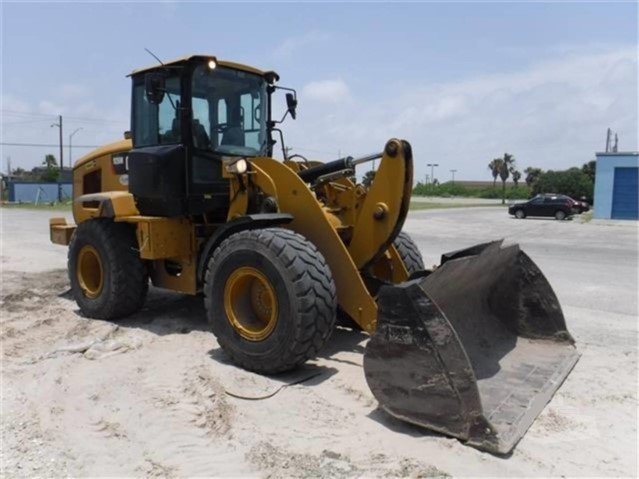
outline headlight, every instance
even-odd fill
[[[225,162],[226,172],[233,174],[243,174],[247,172],[248,168],[248,164],[247,159],[241,158],[234,161]]]

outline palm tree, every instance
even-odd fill
[[[518,187],[518,183],[521,178],[522,174],[517,170],[513,168],[511,171],[512,176],[515,187],[516,188]]]
[[[48,169],[52,169],[57,167],[57,161],[54,155],[50,154],[47,154],[42,164],[44,166]]]
[[[502,158],[495,158],[490,162],[488,166],[493,176],[493,187],[495,187],[497,177],[500,177],[502,182],[502,204],[505,204],[505,184],[510,174],[515,168],[515,159],[513,155],[506,153],[505,152]]]
[[[526,175],[525,181],[528,187],[532,188],[534,184],[538,181],[539,177],[542,175],[543,171],[541,168],[532,167],[528,167],[523,171]]]
[[[511,170],[515,168],[515,159],[513,155],[506,153],[505,152],[499,166],[499,175],[502,181],[502,204],[505,204],[505,186]]]
[[[493,178],[493,189],[495,186],[497,177],[499,176],[501,167],[501,164],[503,160],[500,158],[494,158],[488,165],[488,167],[491,171]]]

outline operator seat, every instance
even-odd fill
[[[193,142],[196,149],[210,149],[210,139],[208,134],[204,126],[196,119],[194,119],[192,125]]]
[[[245,146],[245,137],[243,128],[239,125],[230,125],[224,130],[220,144],[223,145]]]

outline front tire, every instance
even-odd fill
[[[399,254],[409,274],[410,275],[416,272],[424,270],[424,264],[422,256],[417,246],[408,233],[401,231],[393,243]]]
[[[555,212],[555,219],[560,221],[565,219],[566,217],[566,213],[564,212],[565,211],[559,210]]]
[[[523,210],[519,209],[515,211],[515,217],[519,219],[524,219],[526,216],[525,212]]]
[[[69,246],[68,259],[68,270],[72,294],[84,316],[97,319],[112,320],[128,316],[138,311],[144,303],[148,289],[148,276],[146,268],[137,251],[138,247],[134,229],[130,225],[102,219],[92,219],[80,223],[74,233]]]
[[[207,317],[220,346],[236,364],[248,370],[264,374],[274,374],[290,370],[316,356],[329,338],[334,326],[337,306],[335,285],[328,265],[316,247],[299,234],[279,227],[266,229],[242,231],[229,237],[216,249],[208,264],[204,288]]]

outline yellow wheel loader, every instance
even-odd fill
[[[496,453],[510,452],[579,359],[555,294],[538,268],[516,245],[504,246],[499,241],[445,254],[439,267],[425,271],[418,247],[402,229],[408,211],[413,179],[413,157],[408,141],[389,139],[381,152],[358,158],[347,157],[324,163],[310,161],[298,155],[288,156],[279,125],[288,114],[295,119],[297,97],[294,90],[277,86],[278,74],[204,55],[193,55],[133,72],[131,129],[122,140],[99,148],[76,162],[73,172],[73,225],[58,217],[50,220],[51,241],[68,246],[68,271],[73,295],[83,316],[116,321],[141,309],[149,285],[193,295],[203,292],[207,317],[222,349],[240,367],[267,375],[289,370],[316,356],[331,335],[338,309],[371,335],[364,357],[364,371],[371,390],[385,411],[400,419],[459,438],[476,447]],[[355,166],[380,159],[373,183],[368,187],[353,182]],[[272,101],[279,89],[285,91],[287,110],[280,120],[273,118]],[[284,161],[273,160],[273,149],[279,139]]]

